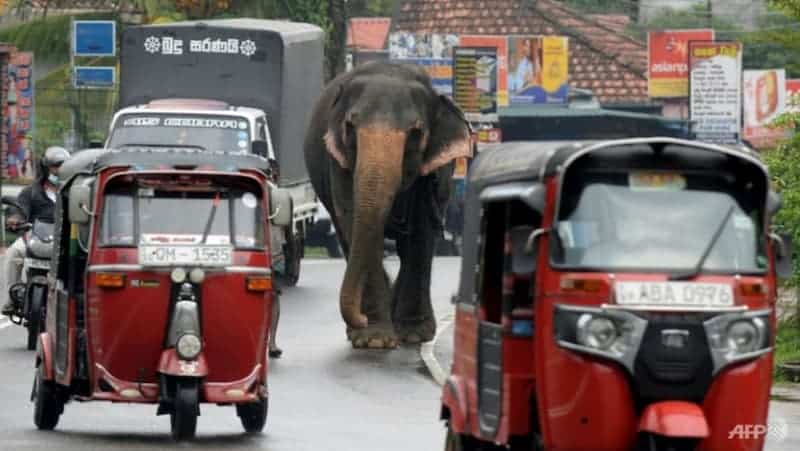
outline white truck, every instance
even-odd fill
[[[110,148],[137,147],[186,147],[217,151],[257,153],[271,160],[275,184],[291,193],[294,220],[291,228],[273,228],[273,242],[278,241],[273,261],[276,270],[288,285],[296,284],[303,255],[305,234],[312,223],[318,204],[304,164],[303,139],[313,106],[322,89],[324,32],[316,26],[298,22],[246,19],[223,19],[130,27],[123,32],[120,55],[120,109],[113,117],[105,146]]]

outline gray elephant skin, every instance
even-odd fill
[[[395,348],[399,342],[414,343],[432,340],[436,328],[430,297],[430,280],[435,241],[442,232],[442,220],[450,192],[455,158],[472,156],[469,126],[462,113],[451,101],[434,90],[429,77],[421,68],[386,62],[376,62],[360,66],[330,82],[321,95],[311,118],[305,141],[305,159],[314,189],[330,214],[348,264],[340,290],[340,307],[350,341],[355,348]],[[395,239],[401,266],[393,287],[383,265],[384,236]]]

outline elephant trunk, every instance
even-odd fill
[[[401,185],[404,152],[406,141],[406,132],[386,126],[373,126],[357,130],[357,154],[353,177],[353,194],[354,208],[349,258],[340,294],[340,308],[343,319],[351,328],[365,328],[368,324],[367,316],[361,311],[364,291],[371,272],[380,270],[383,253],[384,227],[396,194]]]

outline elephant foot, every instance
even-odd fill
[[[398,347],[398,338],[391,323],[379,323],[372,325],[372,324],[362,329],[353,329],[348,327],[347,332],[348,337],[354,349],[393,349]]]
[[[405,344],[417,344],[430,341],[435,337],[436,331],[436,320],[431,316],[413,320],[402,320],[397,323],[395,327],[399,336],[401,341]]]

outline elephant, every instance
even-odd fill
[[[310,179],[319,199],[329,212],[346,260],[346,268],[339,294],[341,316],[347,326],[347,336],[354,348],[396,348],[400,342],[411,344],[432,340],[437,330],[429,293],[435,240],[442,235],[444,214],[452,185],[455,158],[472,157],[471,128],[460,109],[447,97],[436,92],[427,73],[420,67],[383,61],[367,63],[337,77],[326,86],[314,107],[304,142],[305,159]],[[400,263],[399,273],[393,285],[383,266],[384,241],[386,237],[395,239]]]

